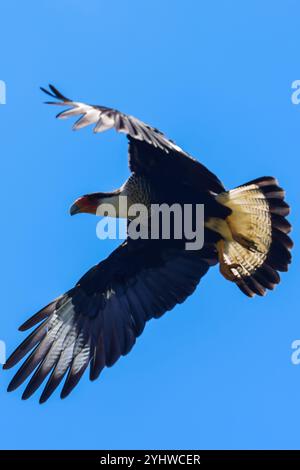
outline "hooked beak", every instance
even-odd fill
[[[99,202],[99,198],[98,195],[94,194],[90,194],[90,195],[83,196],[79,198],[74,202],[70,208],[70,215],[72,216],[79,213],[85,213],[96,214]]]

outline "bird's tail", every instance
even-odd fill
[[[291,258],[290,250],[294,244],[288,235],[292,227],[285,217],[289,214],[290,208],[284,200],[285,192],[278,184],[277,180],[272,177],[260,177],[229,191],[221,193],[217,197],[218,202],[230,208],[233,212],[226,218],[226,235],[217,243],[220,265],[220,270],[224,277],[236,283],[245,294],[251,297],[256,294],[264,295],[267,289],[272,289],[281,281],[277,271],[287,271]]]

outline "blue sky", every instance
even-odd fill
[[[98,381],[90,383],[87,376],[66,400],[60,401],[58,392],[43,406],[38,405],[38,394],[25,402],[20,400],[21,390],[7,395],[6,388],[13,372],[0,372],[1,449],[198,448],[299,448],[299,407],[300,367],[291,364],[291,342],[300,338],[299,296],[299,224],[296,215],[299,210],[299,153],[300,107],[291,103],[291,82],[300,78],[299,55],[299,5],[297,1],[182,1],[61,0],[20,2],[13,0],[1,4],[1,47],[0,78],[7,84],[7,105],[0,105],[1,143],[1,297],[0,338],[6,342],[9,353],[25,336],[16,329],[26,318],[72,285],[91,266],[106,256],[118,243],[96,239],[96,219],[87,215],[70,218],[67,210],[75,198],[89,192],[110,190],[119,186],[128,175],[126,138],[112,133],[94,136],[89,128],[72,134],[69,123],[54,120],[55,109],[44,106],[39,86],[53,83],[68,96],[121,109],[159,127],[218,175],[228,188],[262,175],[275,175],[286,190],[292,210],[294,261],[288,274],[283,274],[281,286],[263,298],[248,299],[233,285],[221,277],[217,268],[211,270],[192,297],[159,320],[150,322],[131,353],[110,369],[106,369]]]

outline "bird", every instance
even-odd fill
[[[67,98],[51,84],[48,89],[41,88],[51,99],[47,104],[65,107],[56,117],[60,119],[79,117],[73,126],[74,131],[93,124],[95,134],[112,129],[127,135],[130,176],[118,190],[88,194],[78,198],[71,207],[70,214],[86,213],[106,216],[101,207],[107,202],[116,209],[116,216],[130,219],[129,212],[120,209],[121,196],[127,196],[130,205],[141,203],[149,207],[155,203],[204,205],[204,242],[201,249],[186,249],[186,237],[155,238],[133,238],[128,235],[126,240],[106,258],[90,269],[71,289],[48,304],[19,327],[20,332],[36,327],[10,356],[4,365],[4,369],[9,369],[25,359],[8,386],[8,391],[15,390],[28,379],[22,398],[27,399],[47,380],[38,402],[45,403],[64,379],[60,395],[64,399],[73,390],[88,367],[90,380],[96,380],[104,368],[112,366],[121,357],[129,353],[149,320],[159,317],[187,299],[195,290],[201,279],[211,267],[218,264],[223,277],[233,283],[248,297],[263,296],[280,282],[279,272],[288,271],[293,243],[289,235],[292,226],[287,219],[290,209],[285,199],[285,192],[274,177],[260,177],[227,191],[216,175],[158,130],[136,118],[109,107],[87,104]]]

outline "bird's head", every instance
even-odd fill
[[[75,201],[70,208],[70,215],[74,215],[80,213],[85,213],[96,214],[98,206],[101,202],[100,201],[101,197],[101,193],[92,193],[94,194],[85,195],[75,200]]]
[[[120,191],[118,190],[113,192],[107,193],[102,192],[85,195],[76,199],[70,208],[70,214],[73,215],[80,213],[88,213],[98,215],[107,215],[107,208],[110,203],[114,207],[118,206],[117,205],[118,198]]]

